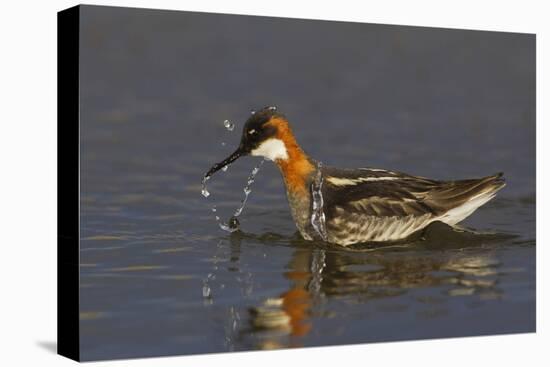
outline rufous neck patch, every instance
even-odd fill
[[[307,194],[308,190],[306,184],[308,177],[315,168],[310,162],[307,156],[298,144],[287,121],[279,116],[270,120],[268,123],[277,127],[277,133],[275,138],[283,142],[287,155],[287,159],[276,159],[275,162],[281,170],[288,191],[298,195]]]

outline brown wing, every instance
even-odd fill
[[[396,172],[381,170],[364,169],[354,170],[344,170],[327,168],[323,175],[323,194],[325,202],[325,214],[329,217],[336,215],[335,208],[342,208],[345,212],[382,217],[399,217],[411,215],[419,216],[433,212],[432,208],[423,202],[422,197],[439,184],[437,181],[411,176]]]
[[[505,185],[501,174],[476,179],[455,181],[439,181],[397,172],[375,169],[341,170],[328,167],[324,170],[323,193],[325,200],[325,214],[328,219],[336,215],[336,208],[345,212],[384,217],[423,216],[427,214],[437,216],[463,204],[478,195],[495,192]]]

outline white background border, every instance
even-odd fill
[[[56,12],[78,3],[71,1],[3,1],[0,13],[0,89],[1,93],[0,142],[1,201],[0,210],[1,247],[0,270],[0,366],[73,365],[71,361],[55,354],[56,332],[56,18]],[[537,333],[511,336],[481,337],[304,349],[273,352],[251,352],[92,363],[98,366],[218,366],[247,366],[293,364],[338,365],[384,365],[463,366],[494,365],[500,366],[543,365],[549,363],[548,317],[541,311],[548,310],[548,281],[548,266],[544,267],[543,262],[547,262],[548,232],[542,232],[548,222],[548,169],[544,170],[542,164],[548,166],[548,148],[544,143],[549,136],[548,118],[550,50],[549,13],[544,1],[468,1],[427,1],[415,0],[366,2],[362,1],[260,1],[256,0],[200,1],[94,1],[98,5],[108,5],[321,19],[534,33],[537,35]]]

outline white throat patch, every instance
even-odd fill
[[[284,142],[279,139],[271,138],[261,143],[259,147],[251,151],[251,156],[262,156],[267,159],[274,161],[278,159],[282,159],[284,160],[288,159],[288,154]]]

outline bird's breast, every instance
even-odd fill
[[[311,197],[308,195],[304,195],[300,192],[295,192],[287,190],[287,196],[291,214],[295,223],[297,228],[302,236],[307,240],[312,240],[311,231]]]

